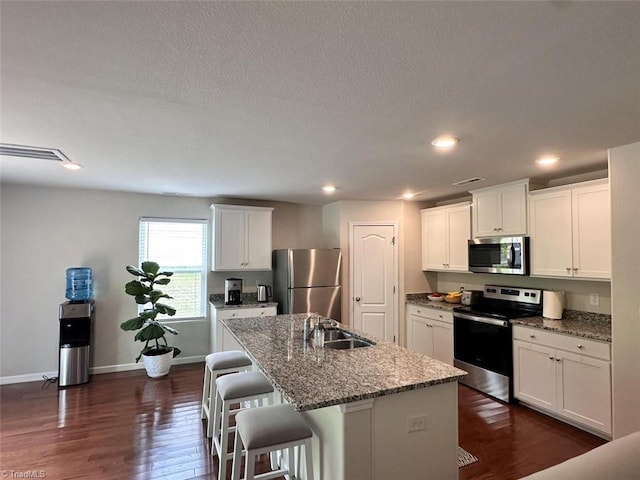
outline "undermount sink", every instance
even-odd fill
[[[340,349],[353,349],[357,348],[370,346],[374,345],[373,343],[362,339],[352,337],[344,339],[329,341],[325,341],[324,346],[325,348]]]
[[[349,339],[354,338],[350,334],[342,330],[338,329],[327,329],[323,331],[324,337],[324,341],[327,342],[332,341]]]

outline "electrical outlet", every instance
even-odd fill
[[[419,416],[412,416],[407,418],[407,432],[414,432],[418,431],[425,430],[426,426],[426,416],[421,415]]]
[[[598,306],[600,303],[599,298],[599,294],[595,293],[591,293],[589,296],[589,304],[593,306]]]

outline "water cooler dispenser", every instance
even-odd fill
[[[59,387],[63,387],[87,383],[89,379],[89,372],[91,361],[91,349],[94,313],[94,302],[92,298],[92,269],[81,267],[67,269],[66,298],[70,300],[60,305],[59,312],[59,360],[58,383]]]
[[[91,350],[92,330],[94,315],[94,304],[92,300],[79,302],[75,301],[66,302],[60,305],[59,362],[58,383],[59,387],[71,386],[89,382],[89,371],[91,360]]]

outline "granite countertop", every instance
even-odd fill
[[[529,317],[512,320],[511,323],[535,328],[544,329],[566,334],[602,341],[611,343],[611,315],[593,313],[565,309],[561,320],[555,320],[542,317]],[[428,300],[426,292],[416,294],[407,294],[405,298],[407,304],[412,304],[436,309],[452,311],[455,307],[461,307],[461,304],[449,304],[445,302],[433,302]]]
[[[212,306],[217,309],[233,309],[254,308],[277,307],[278,303],[276,302],[258,302],[256,293],[242,293],[242,303],[238,305],[226,305],[224,299],[224,294],[210,294],[209,301]]]
[[[308,314],[295,314],[256,318],[223,320],[224,324],[241,344],[260,369],[291,404],[299,411],[304,411],[368,399],[455,381],[463,377],[466,372],[426,356],[413,352],[389,342],[378,342],[375,346],[358,348],[351,350],[336,350],[328,348],[315,349],[303,340],[303,323]],[[373,337],[346,327],[341,328],[357,335],[376,341]]]
[[[556,320],[540,317],[529,317],[512,320],[513,324],[548,330],[552,331],[611,343],[611,315],[600,314],[570,310],[564,310],[562,319]]]
[[[441,310],[452,311],[454,308],[462,306],[460,303],[455,304],[451,304],[444,301],[437,302],[431,301],[427,298],[428,294],[424,293],[418,294],[406,294],[405,299],[405,303],[437,309]]]

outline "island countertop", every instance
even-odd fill
[[[388,342],[378,342],[374,346],[358,348],[351,350],[336,350],[328,348],[315,349],[303,340],[303,323],[308,314],[293,314],[267,317],[223,320],[223,323],[265,375],[283,395],[285,399],[299,411],[305,411],[378,397],[455,381],[467,374],[462,370]],[[344,330],[378,341],[370,336],[343,326]]]

